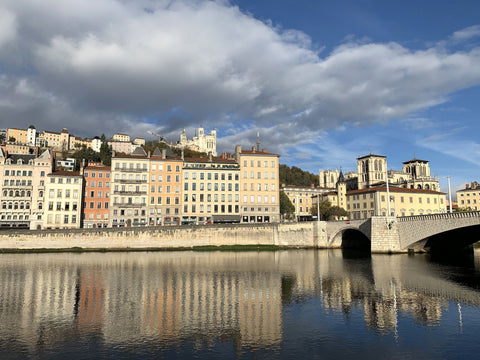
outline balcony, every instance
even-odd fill
[[[148,205],[145,203],[113,203],[113,206],[119,208],[138,208],[145,207]]]
[[[116,183],[120,183],[133,184],[140,184],[144,183],[144,184],[148,183],[148,180],[142,180],[124,179],[117,179],[112,182]]]
[[[148,169],[144,169],[130,168],[115,168],[114,171],[117,172],[134,173],[148,172]]]
[[[116,195],[147,195],[147,192],[145,191],[114,191],[113,193]]]

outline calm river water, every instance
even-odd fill
[[[115,253],[0,254],[0,359],[86,359],[105,358],[116,359],[199,358],[212,359],[247,358],[276,359],[463,359],[474,358],[480,354],[480,260],[474,255],[450,263],[432,259],[427,255],[385,255],[359,256],[340,251],[290,250],[271,252],[149,252]]]

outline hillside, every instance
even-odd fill
[[[293,166],[291,168],[286,165],[281,164],[279,171],[280,180],[280,184],[290,185],[305,186],[310,186],[312,183],[318,186],[319,182],[319,176],[305,171],[297,167]]]

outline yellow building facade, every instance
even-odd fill
[[[275,222],[279,221],[280,214],[279,187],[279,155],[270,153],[265,150],[260,150],[254,147],[250,150],[242,150],[239,144],[235,151],[235,157],[240,166],[241,173],[240,178],[241,206],[242,222],[246,223],[261,222]]]
[[[366,219],[375,216],[386,216],[390,205],[390,216],[408,216],[437,214],[446,212],[446,200],[445,193],[428,190],[390,187],[387,195],[387,187],[376,187],[374,188],[355,190],[347,192],[346,196],[347,210],[350,215],[350,219],[355,220]],[[388,202],[390,196],[390,204]]]
[[[457,198],[458,208],[464,210],[469,210],[476,211],[480,209],[480,185],[475,181],[470,184],[466,184],[465,189],[459,190],[457,192]]]

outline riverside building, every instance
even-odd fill
[[[240,181],[242,223],[277,222],[280,220],[279,183],[279,154],[268,153],[266,149],[261,150],[258,142],[257,147],[250,150],[242,150],[241,146],[237,145],[235,152],[235,159],[239,163],[241,172]]]
[[[80,172],[66,171],[55,171],[47,175],[47,180],[45,184],[45,207],[44,228],[54,228],[58,229],[77,228],[81,228],[81,207],[83,183],[83,174]]]
[[[111,168],[102,164],[94,163],[89,163],[87,167],[84,170],[84,176],[85,186],[83,207],[82,220],[84,228],[100,228],[108,226],[109,214],[110,186],[110,178]]]
[[[149,191],[148,214],[148,225],[179,225],[181,220],[182,202],[182,173],[183,163],[180,157],[175,156],[170,149],[165,149],[161,151],[157,148],[150,158],[149,169]]]
[[[208,158],[190,158],[184,160],[183,173],[184,178],[183,183],[183,205],[182,224],[225,223],[238,223],[241,221],[240,208],[240,169],[238,163],[234,160],[228,159],[225,157],[215,158],[210,154]]]
[[[109,225],[114,227],[119,226],[145,226],[147,223],[147,203],[149,178],[149,158],[143,149],[139,147],[130,155],[120,154],[112,157],[111,168],[111,185],[113,188],[111,198],[111,208],[112,214],[109,221]]]
[[[0,209],[0,227],[21,227],[35,229],[42,226],[43,222],[44,200],[44,190],[46,175],[52,171],[53,163],[49,150],[45,151],[38,159],[35,155],[11,155],[5,152],[0,147],[0,194],[2,195]]]
[[[465,184],[465,189],[457,190],[457,198],[458,208],[464,210],[471,210],[475,211],[479,210],[480,206],[480,184],[475,181],[470,184]]]

